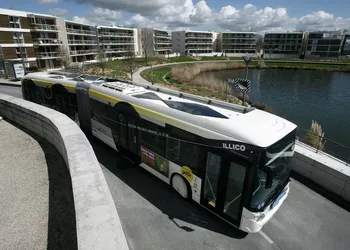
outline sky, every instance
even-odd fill
[[[150,27],[173,30],[183,30],[187,29],[196,30],[241,31],[265,32],[294,31],[341,30],[346,29],[350,30],[350,0],[278,0],[255,0],[251,1],[215,0],[1,0],[0,8],[8,8],[38,13],[52,14],[70,20],[97,25],[122,25],[126,27]]]

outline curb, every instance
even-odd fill
[[[21,84],[11,83],[0,82],[0,85],[4,86],[17,87],[22,87],[22,85]]]
[[[128,250],[129,248],[116,207],[108,186],[102,170],[90,143],[77,124],[67,116],[52,109],[24,100],[4,94],[0,94],[0,115],[16,123],[43,138],[54,146],[62,156],[68,168],[71,178],[74,203],[78,250],[91,250],[97,249],[112,250]]]

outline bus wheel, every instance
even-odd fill
[[[178,174],[174,174],[171,180],[171,185],[182,197],[186,199],[190,199],[191,195],[189,185],[187,181],[180,175]]]

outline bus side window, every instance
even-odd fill
[[[145,120],[142,120],[140,126],[142,127],[141,134],[141,142],[148,148],[158,154],[162,156],[165,156],[165,147],[166,137],[162,135],[164,131],[163,132],[163,128],[157,125],[152,123]]]
[[[200,153],[201,148],[195,141],[195,137],[191,134],[185,131],[177,129],[171,129],[171,134],[169,138],[167,138],[167,158],[181,166],[186,166],[190,167],[195,174],[197,174],[199,169]]]

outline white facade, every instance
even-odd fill
[[[130,52],[136,55],[136,56],[140,54],[139,35],[137,29],[133,28],[116,27],[108,26],[97,26],[98,39],[98,43],[99,47],[103,50],[108,60],[112,60],[118,58],[122,58],[128,55]]]
[[[222,32],[219,34],[218,43],[218,49],[226,56],[242,56],[246,55],[253,56],[257,56],[257,33],[251,32]]]
[[[171,33],[170,31],[150,28],[143,28],[138,30],[140,34],[140,38],[139,44],[140,42],[141,55],[145,56],[145,54],[153,56],[166,56],[171,54],[172,48],[172,40]]]
[[[90,62],[95,60],[97,55],[97,34],[96,27],[92,25],[89,25],[72,21],[67,21],[66,19],[64,26],[64,31],[62,31],[63,37],[65,39],[64,44],[68,50],[70,59],[72,63]]]
[[[302,49],[304,38],[304,32],[286,32],[284,33],[266,33],[264,37],[264,58],[299,58],[302,53]]]
[[[343,36],[342,38],[341,32],[307,32],[307,45],[305,54],[305,58],[311,58],[315,59],[322,58],[336,59],[340,56],[342,44]]]
[[[216,32],[194,31],[173,31],[172,34],[172,49],[173,53],[178,53],[182,56],[188,55],[199,56],[206,55],[204,56],[211,55],[216,49],[216,42],[217,34]]]

